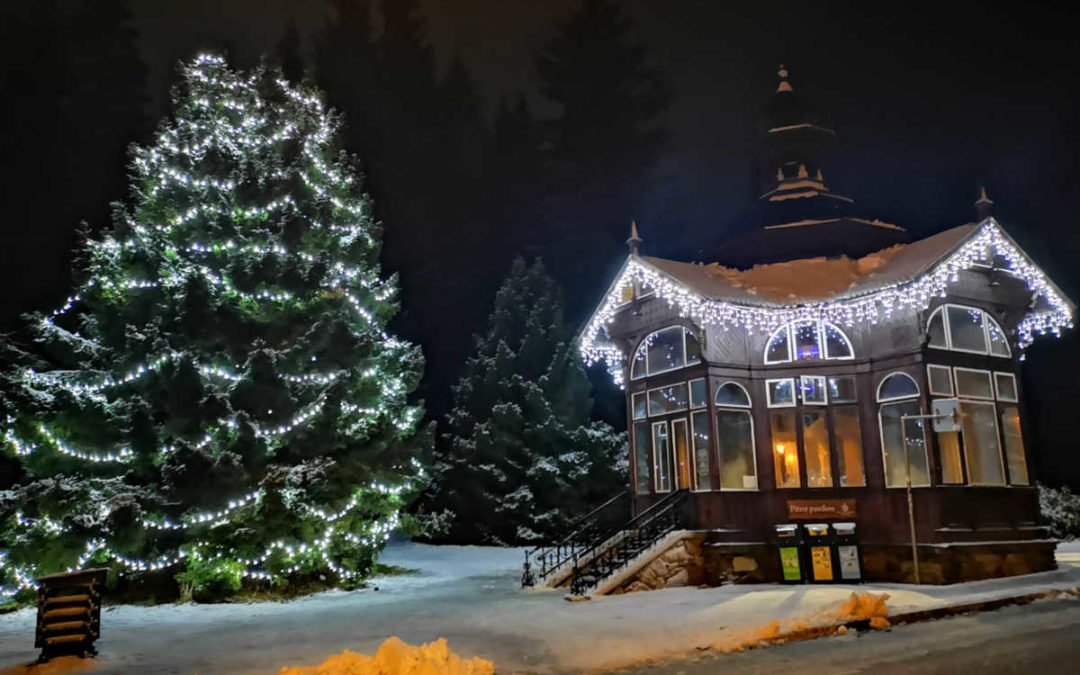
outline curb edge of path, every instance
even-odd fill
[[[1075,597],[1080,596],[1080,586],[1057,589],[1015,596],[996,598],[983,601],[943,606],[931,609],[906,612],[886,617],[889,623],[889,629],[894,626],[934,620],[965,614],[996,610],[1008,606],[1027,605],[1039,600],[1068,596]],[[766,642],[779,645],[792,642],[809,640],[833,635],[842,628],[863,632],[871,630],[869,618],[791,631]],[[710,648],[700,648],[700,652],[717,651]]]

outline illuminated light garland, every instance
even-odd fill
[[[199,72],[199,66],[226,66],[222,58],[204,54],[189,71],[192,80],[226,88],[231,93],[205,95],[197,104],[223,120],[179,121],[156,135],[159,146],[139,150],[134,161],[149,191],[191,188],[224,191],[234,190],[237,183],[224,176],[196,176],[176,167],[194,165],[202,154],[216,147],[226,152],[245,152],[300,135],[298,126],[290,122],[272,127],[271,113],[284,111],[279,106],[248,102],[239,91],[254,80],[226,80],[210,70]],[[230,280],[209,267],[191,263],[192,257],[228,249],[231,253],[292,257],[313,264],[324,260],[304,251],[289,251],[283,246],[228,243],[204,247],[176,228],[201,218],[245,220],[276,217],[299,208],[289,196],[267,204],[224,209],[215,207],[169,213],[146,226],[128,219],[132,235],[124,241],[107,238],[92,250],[97,260],[121,269],[146,243],[179,258],[184,265],[153,280],[125,277],[91,279],[44,322],[68,313],[78,305],[91,285],[118,290],[182,286],[192,275],[203,276],[227,293],[247,300],[279,302],[296,298],[273,289],[246,293],[237,289]],[[311,228],[329,230],[337,235],[340,257],[357,238],[376,243],[370,229],[348,222],[353,215],[370,216],[370,204],[347,193],[355,182],[337,162],[323,161],[319,151],[331,141],[332,124],[323,117],[305,120],[303,152],[308,170],[278,171],[280,179],[292,175],[309,183],[310,195],[336,209],[328,222],[309,221]],[[251,579],[271,579],[303,569],[324,567],[349,580],[361,576],[339,565],[328,552],[333,541],[368,547],[378,546],[400,522],[398,512],[386,519],[362,524],[351,522],[343,532],[329,525],[322,537],[304,545],[276,542],[259,557],[241,561],[247,568],[241,575]],[[367,324],[377,327],[373,313],[358,297],[385,302],[398,291],[393,284],[379,279],[376,272],[362,270],[332,259],[320,286],[339,291]],[[142,560],[120,555],[104,537],[90,540],[76,567],[83,567],[95,555],[109,558],[129,572],[159,571],[213,545],[205,541],[187,543],[180,551]],[[180,354],[167,354],[122,374],[84,382],[69,381],[63,374],[26,372],[26,377],[90,395],[139,380]],[[149,530],[176,530],[195,526],[216,527],[265,494],[260,488],[216,511],[190,512],[176,522],[143,520]],[[360,416],[366,422],[391,415],[397,428],[406,429],[418,418],[420,409],[382,400],[372,407],[342,404],[342,413]],[[262,437],[278,437],[311,420],[324,406],[321,399],[281,426],[255,430]],[[301,502],[306,514],[329,524],[338,523],[365,501],[359,492],[340,510],[329,512]],[[132,457],[129,448],[117,455],[93,455],[73,450],[43,426],[38,430],[61,452],[92,461],[124,461]],[[216,362],[191,362],[203,377],[236,381],[243,369]],[[34,587],[31,571],[7,563],[0,551],[0,572],[10,572],[19,588],[0,587],[0,594]],[[328,385],[342,376],[346,370],[327,373],[278,375],[294,385]],[[310,107],[305,114],[324,111],[321,100],[281,83],[285,95]],[[392,359],[412,347],[380,330],[384,358]],[[398,486],[374,482],[364,488],[395,499],[414,487],[407,481]],[[255,569],[278,550],[288,554],[290,567],[274,572]],[[399,398],[406,392],[403,380],[392,376],[377,389],[384,395]],[[20,514],[19,527],[55,532],[59,521],[27,519]],[[235,419],[224,419],[194,446],[209,446],[219,431],[239,426]],[[32,453],[38,446],[20,442],[9,427],[4,436],[19,455]],[[67,340],[86,339],[59,326],[51,326]],[[360,375],[366,378],[381,378],[380,367],[369,368]],[[183,243],[162,243],[163,234],[181,236]],[[359,338],[371,339],[362,327],[352,329]],[[415,476],[424,472],[414,457]],[[307,130],[312,122],[317,128],[314,134]],[[340,215],[345,222],[331,222]]]
[[[63,454],[83,460],[89,461],[94,463],[115,462],[125,462],[130,460],[134,455],[133,451],[129,448],[123,448],[117,453],[108,453],[104,455],[99,455],[76,450],[67,445],[47,429],[43,424],[38,424],[38,431],[47,439],[50,444]]]
[[[634,256],[628,260],[618,281],[585,327],[579,346],[583,360],[589,365],[602,361],[606,363],[617,384],[622,384],[624,355],[619,347],[603,339],[606,327],[624,305],[621,298],[621,289],[631,283],[646,287],[684,317],[701,326],[737,327],[752,332],[770,332],[790,322],[820,320],[849,326],[865,322],[873,324],[889,318],[897,309],[926,309],[934,298],[944,297],[948,286],[957,281],[959,272],[966,270],[985,260],[990,250],[1008,262],[1007,271],[1025,282],[1035,298],[1042,298],[1049,306],[1048,310],[1029,313],[1017,326],[1017,345],[1021,351],[1034,340],[1035,335],[1050,333],[1058,336],[1061,330],[1073,327],[1072,307],[1045,276],[1008,237],[993,218],[989,218],[961,247],[918,279],[896,284],[848,299],[789,306],[757,306],[705,298]]]

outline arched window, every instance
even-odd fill
[[[764,357],[765,364],[782,363],[800,359],[854,359],[854,351],[850,341],[841,329],[829,322],[810,320],[789,323],[776,330],[767,341]]]
[[[880,402],[916,397],[920,394],[917,382],[909,374],[898,372],[889,375],[880,382],[877,392],[877,400]]]
[[[718,387],[715,396],[717,445],[721,490],[757,490],[757,481],[753,420],[750,412],[751,400],[745,388],[740,384],[729,381]]]
[[[631,363],[631,380],[666,372],[701,363],[701,350],[699,341],[689,330],[682,326],[672,326],[651,333],[640,342]]]
[[[982,309],[951,304],[946,304],[935,309],[928,319],[926,328],[929,347],[940,349],[1005,357],[1011,357],[1007,336],[996,320]]]
[[[905,487],[910,465],[911,485],[916,486],[929,486],[930,482],[926,438],[923,419],[910,419],[904,424],[903,417],[921,414],[918,384],[909,374],[898,372],[887,375],[880,383],[877,390],[877,399],[879,403],[879,420],[886,487]]]
[[[719,387],[716,393],[715,400],[716,406],[737,407],[750,408],[751,404],[749,396],[745,389],[740,385],[734,382],[727,382]]]

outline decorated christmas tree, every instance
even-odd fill
[[[437,462],[438,478],[425,504],[428,515],[448,523],[451,540],[505,544],[537,542],[555,536],[574,518],[626,488],[626,441],[607,424],[591,421],[590,385],[564,321],[560,290],[539,261],[530,266],[518,258],[497,294],[486,332],[476,338],[476,350],[454,391],[455,407],[450,411]]]
[[[133,149],[130,204],[117,207],[110,231],[87,240],[80,253],[77,290],[56,312],[34,319],[35,340],[22,355],[9,348],[3,439],[20,466],[14,487],[0,493],[0,584],[7,593],[29,587],[33,575],[106,564],[130,579],[173,575],[197,595],[229,593],[246,580],[354,582],[367,573],[401,510],[424,480],[421,460],[431,435],[416,428],[422,412],[406,400],[422,373],[419,349],[387,333],[386,324],[396,311],[396,279],[379,277],[380,232],[350,160],[338,146],[339,122],[311,88],[291,84],[272,66],[236,73],[220,57],[202,55],[182,67],[171,116],[160,126],[151,145]]]

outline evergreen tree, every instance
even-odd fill
[[[396,279],[379,277],[380,231],[347,156],[338,149],[338,119],[325,110],[316,91],[288,83],[274,67],[238,74],[217,56],[200,56],[184,66],[173,99],[173,115],[160,126],[153,144],[133,151],[131,207],[117,207],[111,232],[85,243],[81,281],[67,305],[34,321],[36,348],[9,376],[4,447],[22,463],[22,477],[13,489],[0,494],[0,540],[7,546],[0,559],[0,585],[17,588],[34,575],[102,563],[129,574],[175,573],[199,595],[235,590],[244,578],[283,582],[321,575],[345,584],[365,575],[422,473],[419,458],[430,436],[415,429],[422,410],[405,402],[421,376],[420,351],[385,331],[396,310]]]
[[[645,48],[631,41],[632,22],[612,0],[585,0],[555,25],[555,32],[536,59],[541,94],[557,107],[558,115],[545,121],[545,148],[549,157],[547,189],[550,226],[541,230],[559,247],[544,254],[568,288],[597,288],[608,271],[594,263],[596,251],[612,251],[626,236],[630,220],[637,215],[650,184],[650,174],[663,148],[664,134],[659,118],[669,104],[668,87],[660,72],[649,66]],[[585,308],[571,308],[572,317]]]
[[[454,391],[455,406],[448,415],[437,462],[438,481],[427,501],[427,511],[434,515],[451,513],[450,538],[459,541],[517,544],[540,541],[560,533],[571,520],[625,488],[625,446],[622,437],[605,424],[591,421],[590,389],[575,346],[564,323],[559,289],[539,261],[529,266],[519,257],[496,295],[486,332],[476,338],[476,350]]]

